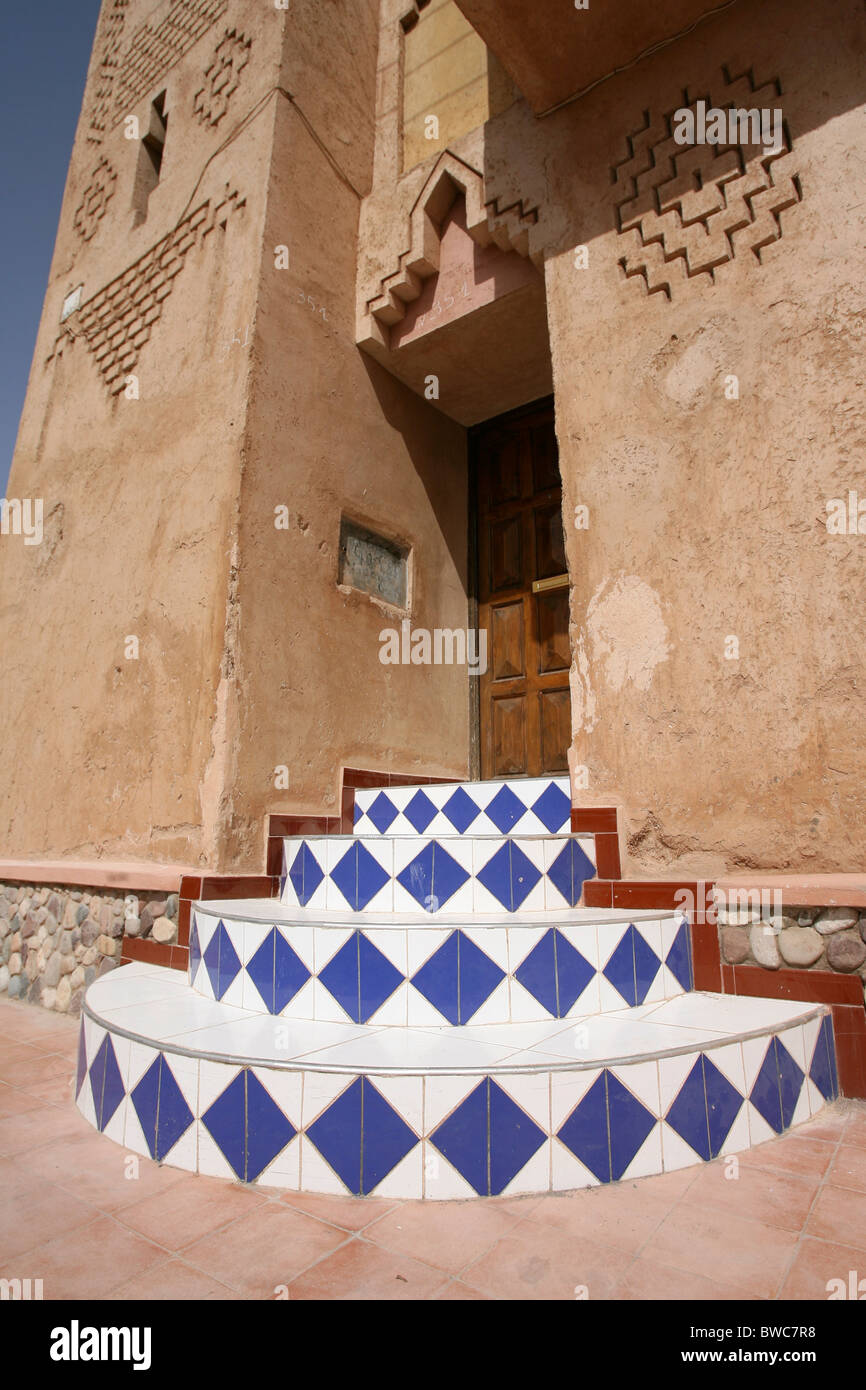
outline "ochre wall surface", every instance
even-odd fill
[[[449,145],[449,153],[471,167],[494,229],[503,209],[533,210],[526,253],[545,270],[572,598],[574,795],[579,804],[620,807],[625,873],[655,877],[755,868],[810,871],[856,870],[863,864],[865,756],[860,732],[864,580],[860,537],[827,535],[826,502],[857,488],[864,429],[862,319],[864,290],[862,115],[866,46],[862,8],[845,0],[821,8],[772,0],[757,8],[739,4],[545,120],[533,119],[525,100]],[[399,6],[384,0],[376,177],[362,214],[358,308],[360,341],[402,271],[414,205],[437,164],[436,154],[401,178],[396,159],[392,94],[400,61],[393,25]],[[765,167],[753,147],[727,155],[704,145],[673,168],[666,115],[701,96],[718,104],[783,110],[788,149]],[[577,505],[589,507],[589,530],[573,526]],[[738,399],[725,398],[730,376],[738,377]],[[588,268],[574,253],[585,246]]]

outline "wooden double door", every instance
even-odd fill
[[[487,670],[479,679],[478,712],[481,777],[491,779],[567,772],[567,752],[571,737],[570,694],[569,591],[563,531],[561,485],[552,401],[507,415],[475,428],[472,438],[477,538],[478,627],[487,636]]]

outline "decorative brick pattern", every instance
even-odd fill
[[[116,122],[135,108],[138,102],[164,77],[166,73],[226,11],[229,0],[166,0],[147,21],[134,32],[120,62],[116,63],[116,48],[112,56],[113,63],[118,68],[113,86],[112,122]]]
[[[208,237],[218,225],[224,227],[229,214],[245,206],[245,200],[226,185],[225,195],[216,204],[208,199],[128,269],[87,301],[64,323],[48,362],[61,355],[67,343],[81,336],[95,359],[100,372],[114,396],[124,388],[126,375],[134,370],[144,344],[149,340],[152,328],[161,316],[163,303],[170,293],[191,248]]]
[[[90,131],[87,138],[90,143],[100,143],[108,120],[122,41],[127,7],[130,0],[113,0],[113,4],[106,16],[101,41],[101,55],[90,122]]]
[[[204,73],[205,85],[195,96],[193,109],[200,122],[216,126],[226,113],[231,98],[239,85],[241,72],[249,61],[251,41],[235,30],[227,30],[215,50],[212,61]]]
[[[797,175],[790,169],[791,142],[786,129],[779,150],[741,143],[678,145],[673,137],[673,111],[659,118],[647,111],[645,125],[628,137],[629,157],[612,169],[619,232],[632,248],[618,262],[626,277],[640,277],[649,295],[661,292],[671,299],[674,285],[681,288],[694,277],[705,277],[703,284],[712,283],[719,267],[750,251],[760,262],[762,249],[782,237],[781,213],[802,199]],[[781,88],[778,80],[756,86],[751,72],[732,79],[724,68],[724,87],[712,97],[693,98],[686,91],[682,105],[694,107],[699,98],[718,108],[778,108]]]
[[[75,230],[84,241],[89,241],[94,235],[102,218],[105,214],[109,200],[113,196],[117,175],[109,161],[103,156],[93,171],[89,184],[75,213],[73,223]]]

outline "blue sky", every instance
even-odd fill
[[[99,9],[99,0],[33,0],[28,4],[7,7],[4,41],[0,48],[0,88],[3,94],[3,138],[0,144],[0,186],[3,190],[3,215],[0,222],[3,274],[3,313],[0,322],[0,485],[5,493],[54,244],[65,181]]]

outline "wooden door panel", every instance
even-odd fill
[[[567,586],[533,593],[533,583],[565,574],[566,564],[561,511],[561,484],[552,406],[539,406],[479,428],[474,437],[477,488],[479,624],[488,634],[488,667],[480,679],[482,777],[529,776],[566,771],[570,735],[570,703],[567,674],[570,664]]]
[[[522,587],[523,578],[523,543],[522,538],[523,528],[521,515],[517,515],[492,523],[490,527],[490,564],[489,589],[492,594],[507,589]]]
[[[569,636],[569,589],[565,587],[557,589],[544,591],[535,595],[538,639],[536,645],[538,660],[537,670],[540,675],[568,670],[571,664]]]
[[[543,773],[558,773],[568,770],[567,751],[571,740],[570,717],[570,689],[566,686],[557,690],[546,690],[538,693],[541,734],[541,766],[539,770]]]
[[[519,776],[527,774],[527,695],[494,698],[492,702],[492,767],[489,775],[493,777]]]
[[[490,670],[493,681],[507,680],[524,677],[526,673],[525,646],[525,603],[520,599],[513,603],[498,605],[491,609],[491,627],[488,641]]]

